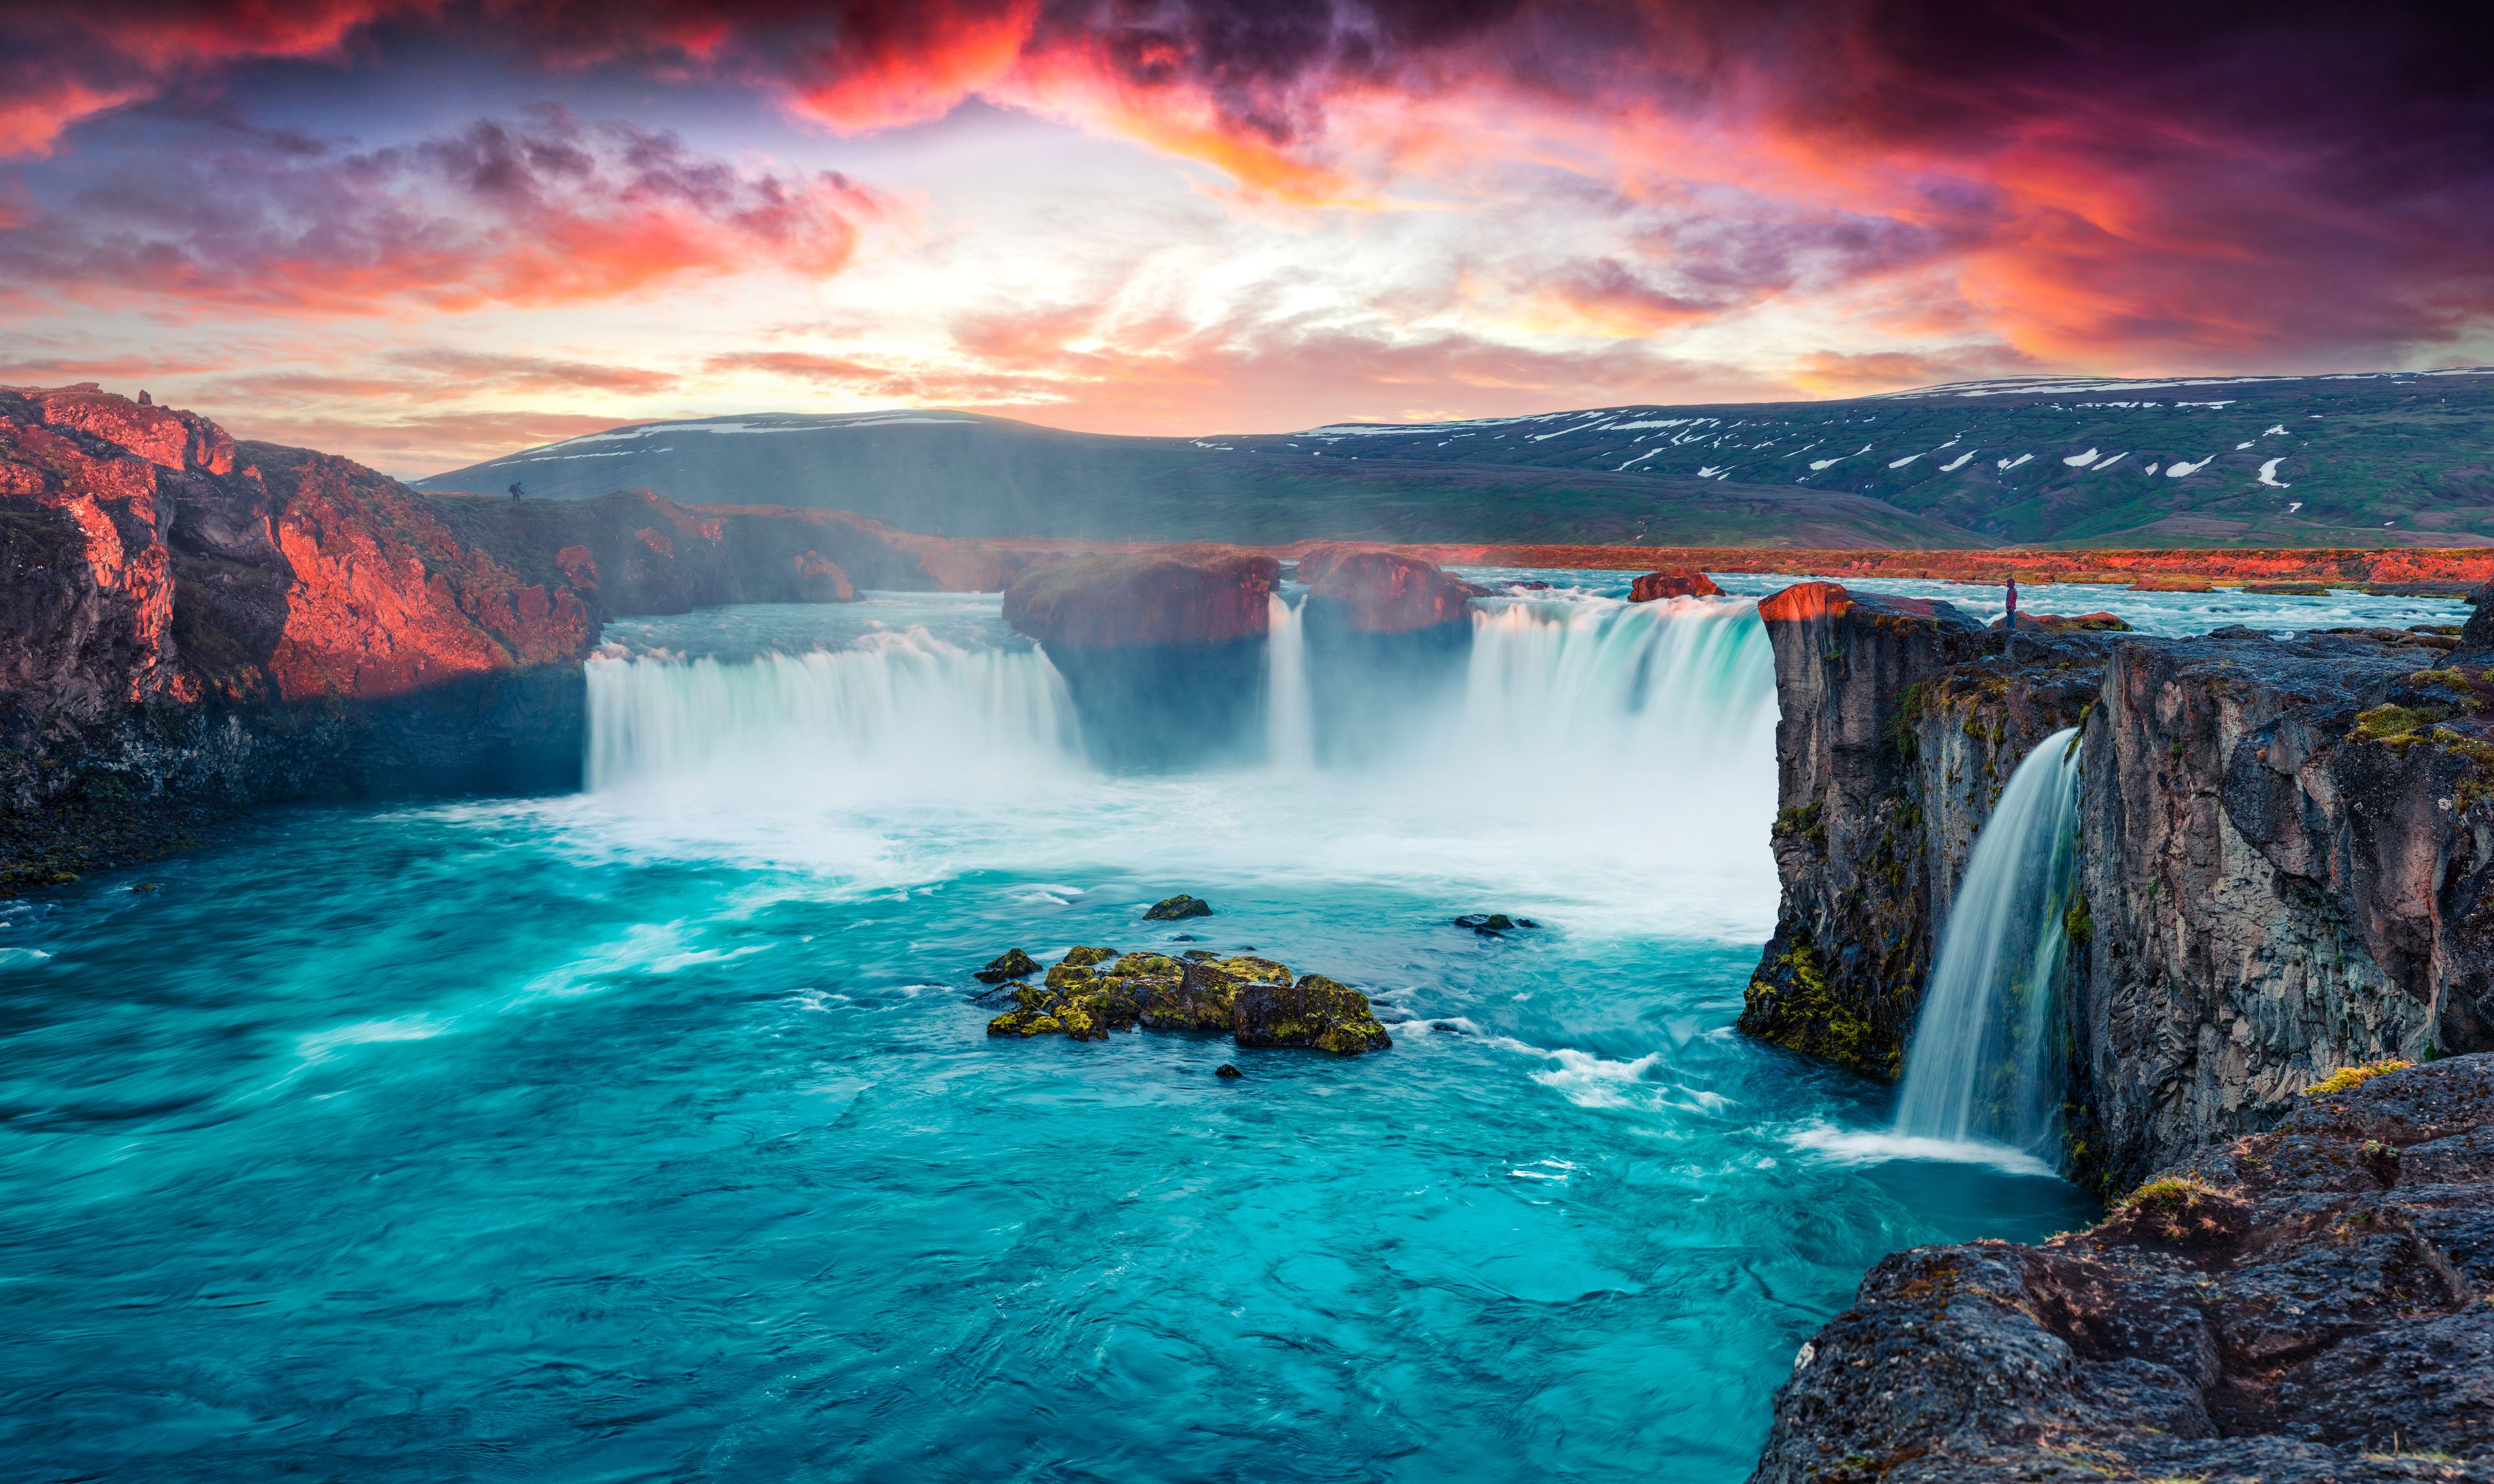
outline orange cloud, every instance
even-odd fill
[[[550,108],[520,124],[483,120],[457,134],[361,154],[340,154],[302,140],[246,136],[216,154],[189,157],[143,150],[101,163],[72,205],[35,212],[0,232],[0,280],[15,287],[21,308],[56,294],[126,304],[133,294],[167,305],[322,316],[363,316],[399,310],[462,311],[489,304],[546,306],[614,298],[682,275],[773,268],[814,277],[836,272],[852,257],[864,223],[882,215],[883,197],[842,175],[751,172],[692,153],[674,137],[617,125],[592,128]]]

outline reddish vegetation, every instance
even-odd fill
[[[1405,633],[1464,619],[1469,599],[1482,591],[1448,576],[1432,563],[1395,549],[1326,543],[1311,548],[1299,559],[1299,579],[1311,586],[1310,598],[1340,604],[1352,629],[1372,633]]]
[[[1688,567],[1712,572],[1931,579],[1993,584],[2012,574],[2023,583],[2066,582],[2133,585],[2178,578],[2251,583],[2315,582],[2347,586],[2423,583],[2472,587],[2494,579],[2494,548],[2274,549],[2038,550],[1843,550],[1533,545],[1529,546],[1425,544],[1390,548],[1443,564],[1621,570]]]
[[[1216,644],[1263,636],[1268,626],[1268,598],[1278,578],[1278,563],[1270,557],[1246,548],[1194,544],[1075,557],[1025,572],[1004,591],[1004,618],[1019,631],[1049,645],[1081,649],[1106,649],[1174,644]]]
[[[1718,595],[1721,591],[1704,572],[1695,570],[1657,571],[1640,575],[1632,581],[1628,601],[1638,603],[1675,597]]]

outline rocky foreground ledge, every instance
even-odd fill
[[[2099,1227],[2032,1247],[1991,1242],[1916,1249],[1885,1258],[1862,1284],[1857,1302],[1805,1345],[1774,1404],[1774,1425],[1752,1484],[1962,1484],[1966,1481],[2238,1480],[2282,1484],[2364,1480],[2494,1480],[2494,1055],[2475,1054],[2374,1075],[2355,1069],[2316,1087],[2276,1130],[2217,1144],[2139,1186]]]

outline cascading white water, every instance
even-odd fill
[[[1062,680],[1037,650],[963,649],[915,627],[867,633],[846,649],[761,654],[738,662],[656,655],[599,657],[587,666],[591,709],[587,785],[596,792],[683,780],[776,787],[821,782],[848,791],[900,792],[1074,771],[1079,765],[1078,732]]]
[[[1979,835],[1942,934],[1939,954],[1907,1052],[1896,1128],[1903,1136],[1951,1141],[1980,1141],[2040,1151],[2057,1136],[2060,1094],[2054,1003],[2075,880],[2080,761],[2073,727],[2047,738],[2017,769]]]
[[[1267,761],[1278,770],[1306,771],[1315,764],[1314,720],[1301,611],[1275,593],[1268,598],[1269,626],[1266,676]]]
[[[857,879],[904,880],[930,868],[919,852],[992,838],[1069,883],[1143,870],[1175,887],[1218,885],[1217,869],[1306,880],[1370,881],[1381,860],[1404,861],[1403,877],[1499,883],[1488,898],[1469,885],[1456,897],[1512,911],[1565,912],[1573,931],[1685,931],[1735,940],[1761,938],[1772,924],[1775,696],[1770,644],[1749,601],[1482,600],[1448,685],[1412,688],[1405,712],[1378,717],[1391,745],[1334,760],[1310,744],[1327,717],[1309,702],[1316,635],[1291,655],[1298,613],[1277,621],[1267,715],[1270,763],[1130,777],[1090,767],[1063,681],[1045,654],[1011,637],[987,604],[892,597],[810,615],[811,624],[851,635],[814,640],[804,610],[656,621],[635,629],[638,645],[687,645],[749,658],[684,658],[659,648],[591,663],[589,780],[597,825],[634,847],[806,862]],[[941,626],[871,629],[879,609]]]
[[[1734,768],[1774,784],[1772,732],[1776,717],[1772,651],[1751,603],[1677,599],[1646,604],[1517,602],[1478,607],[1457,746],[1475,761],[1498,757],[1541,769],[1569,754],[1583,763],[1604,755],[1677,773]]]

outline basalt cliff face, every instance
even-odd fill
[[[1752,1484],[1856,1481],[2258,1479],[2269,1484],[2361,1480],[2494,1480],[2494,1056],[2470,1055],[2320,1086],[2297,1098],[2274,1130],[2214,1143],[2139,1188],[2099,1227],[2030,1248],[1992,1242],[1918,1249],[1887,1257],[1863,1282],[1855,1304],[1805,1344],[1774,1403],[1774,1425]]]
[[[1935,942],[1975,835],[2015,765],[2058,727],[2082,725],[2081,887],[2063,992],[2070,1061],[2069,1168],[2114,1191],[2214,1139],[2269,1127],[2314,1083],[2354,1064],[2494,1047],[2494,676],[2447,635],[2359,630],[2282,640],[2239,629],[2184,641],[2081,631],[2019,636],[2017,657],[1949,605],[1870,597],[1812,583],[1761,604],[1778,660],[1781,801],[1775,840],[1785,892],[1777,934],[1752,984],[1742,1024],[1751,1034],[1877,1075],[1897,1074]]]
[[[1820,582],[1788,589],[1759,605],[1773,643],[1780,709],[1778,737],[1779,808],[1772,834],[1783,890],[1778,927],[1749,988],[1740,1027],[1747,1033],[1874,1076],[1898,1076],[1937,939],[1975,836],[2019,762],[2048,736],[2078,721],[2095,696],[2106,658],[2106,641],[2090,634],[2022,640],[2018,662],[2002,657],[1999,639],[1946,602],[1859,594]]]
[[[348,459],[233,439],[205,418],[80,387],[0,389],[0,892],[176,848],[209,818],[241,803],[283,799],[577,786],[586,703],[580,665],[606,619],[721,603],[840,600],[862,586],[930,588],[996,576],[993,553],[952,561],[939,546],[830,511],[687,510],[642,492],[557,507],[421,495]]]

